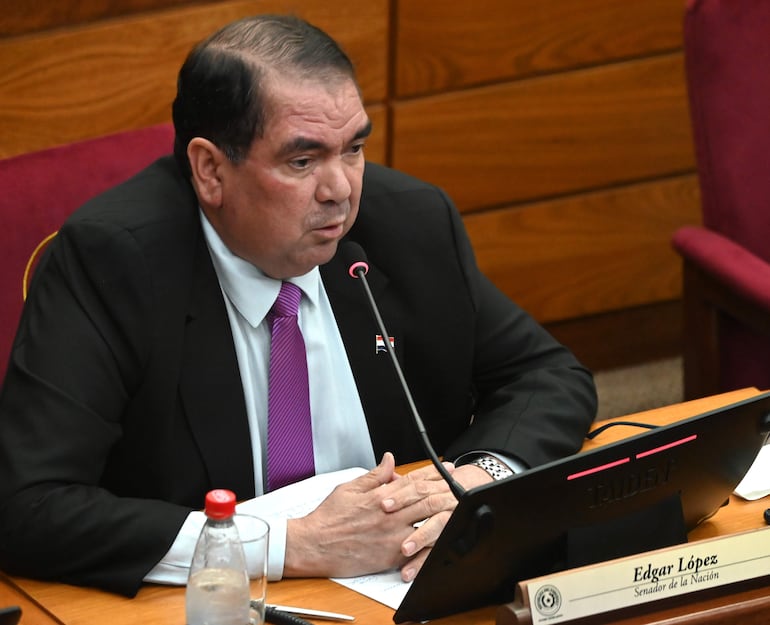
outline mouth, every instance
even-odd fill
[[[345,221],[343,220],[315,228],[314,231],[325,238],[341,238],[344,232]]]

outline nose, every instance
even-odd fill
[[[316,199],[321,203],[333,202],[338,204],[348,200],[352,192],[352,187],[350,177],[353,173],[341,162],[333,162],[325,165],[319,173],[318,184],[316,191]]]

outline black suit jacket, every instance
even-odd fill
[[[254,495],[252,459],[244,401],[233,343],[222,296],[200,226],[196,199],[171,157],[161,159],[136,177],[85,205],[66,222],[37,271],[21,322],[0,402],[0,566],[9,572],[101,587],[129,595],[136,593],[146,572],[166,553],[190,509],[201,507],[207,489],[226,486],[243,499]],[[359,217],[348,236],[366,249],[371,267],[368,276],[417,405],[438,453],[451,459],[470,449],[500,450],[533,466],[576,451],[595,413],[595,394],[590,374],[523,311],[501,294],[478,270],[458,212],[441,190],[389,169],[367,163]],[[375,352],[376,327],[361,287],[348,276],[344,261],[336,257],[321,270],[357,384],[377,457],[389,449],[401,464],[424,457],[407,406],[387,356]]]

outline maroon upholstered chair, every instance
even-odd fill
[[[683,227],[673,236],[673,245],[683,258],[684,280],[684,375],[686,399],[748,386],[770,389],[770,3],[766,0],[688,0],[684,23],[684,43],[686,74],[702,203],[703,227]]]
[[[0,226],[2,233],[2,263],[0,267],[0,387],[4,379],[11,347],[18,323],[25,294],[25,272],[29,273],[41,249],[69,214],[87,200],[131,176],[160,156],[172,152],[174,132],[171,123],[105,136],[0,160]]]

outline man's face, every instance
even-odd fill
[[[264,136],[255,140],[245,160],[237,164],[225,160],[219,168],[221,184],[221,205],[211,221],[222,239],[235,254],[252,263],[273,278],[280,279],[301,275],[330,260],[336,251],[338,241],[347,233],[357,216],[361,194],[364,165],[363,147],[370,130],[370,124],[355,84],[350,79],[325,84],[317,80],[299,81],[277,78],[270,81],[270,98]]]

